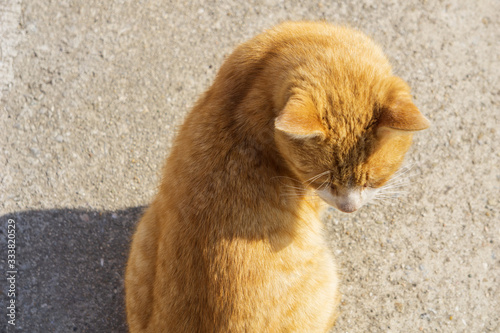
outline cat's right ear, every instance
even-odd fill
[[[297,139],[310,139],[315,138],[324,139],[326,135],[322,124],[313,105],[304,102],[296,99],[290,99],[275,121],[275,126],[276,130],[280,131],[292,138]]]
[[[399,101],[393,104],[389,107],[383,109],[380,117],[378,123],[377,135],[381,138],[389,139],[401,135],[406,135],[411,134],[416,131],[420,131],[429,127],[430,123],[421,113],[415,105],[409,100],[402,100],[404,101]]]
[[[384,105],[382,105],[380,115],[378,121],[378,135],[382,137],[408,134],[428,128],[430,124],[429,120],[419,111],[412,101],[411,96],[407,91],[409,91],[407,84],[401,79],[397,77],[393,77],[392,86]]]
[[[395,130],[411,132],[418,131],[428,128],[430,125],[429,119],[425,118],[415,105],[411,101],[407,96],[393,101],[390,105],[383,108],[378,122],[379,127],[386,127]]]

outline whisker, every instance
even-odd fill
[[[390,193],[407,193],[407,190],[401,187],[395,187],[393,188],[389,188],[383,189],[378,192],[379,194]]]
[[[402,177],[404,176],[403,174],[397,177],[394,177],[389,180],[389,183],[399,182],[401,181],[405,182],[406,181],[410,181],[410,179],[406,176],[407,177]]]
[[[306,181],[306,182],[312,179],[313,180],[317,179],[319,177],[324,175],[328,173],[330,173],[330,171],[328,170],[326,171],[325,171],[321,173],[317,174],[317,175],[312,177],[307,180]]]
[[[398,199],[398,196],[391,196],[387,197],[384,197],[372,198],[376,200],[389,201],[394,201],[394,199]]]
[[[411,180],[406,177],[403,178],[399,177],[398,178],[394,178],[390,179],[388,183],[386,184],[391,184],[403,182],[411,182],[409,181]]]
[[[374,201],[378,203],[386,203],[402,197],[408,192],[404,188],[411,184],[410,176],[411,174],[410,172],[413,168],[415,164],[411,164],[403,167],[396,172],[393,176],[386,184],[379,188],[377,192],[370,201]]]
[[[286,194],[284,193],[280,195],[281,197],[296,198],[320,198],[317,195],[313,194],[296,194],[292,193]]]
[[[284,176],[276,176],[269,179],[272,180],[276,179],[278,180],[280,184],[285,185],[285,186],[289,184],[287,184],[282,182],[281,179],[288,180],[294,182],[299,184],[297,185],[302,185],[302,182],[296,179],[290,177]]]
[[[332,172],[328,170],[326,171],[321,173],[313,177],[312,177],[304,182],[304,186],[308,186],[313,182],[322,176],[324,176],[324,175],[329,173]]]
[[[408,182],[400,182],[402,183],[397,183],[391,184],[393,183],[387,184],[381,187],[381,189],[393,188],[404,187],[402,186],[407,185],[410,183]]]
[[[377,198],[372,198],[372,200],[370,200],[370,204],[379,204],[387,202],[389,200]]]
[[[330,183],[328,178],[327,180],[326,180],[317,188],[320,190],[327,188]]]
[[[390,190],[386,190],[388,191],[382,191],[378,192],[375,196],[378,197],[382,195],[395,194],[400,194],[407,193],[407,191]]]
[[[306,188],[300,188],[286,187],[282,189],[284,190],[282,191],[286,192],[301,193],[307,193],[311,192],[311,190]]]
[[[301,193],[287,192],[289,193],[283,192],[285,193],[281,193],[281,195],[292,196],[302,197],[306,196],[310,196],[312,194],[306,193]]]
[[[302,190],[307,190],[303,187],[300,187],[288,185],[284,185],[285,188],[291,189]]]
[[[403,176],[406,176],[406,178],[410,178],[411,174],[412,168],[402,168],[395,173],[391,179],[391,181],[393,181],[397,180],[402,179]]]
[[[407,193],[407,191],[397,191],[391,190],[393,191],[380,191],[379,193],[380,195],[391,194],[400,194]]]

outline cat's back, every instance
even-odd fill
[[[285,98],[281,82],[294,75],[299,79],[314,81],[309,75],[318,75],[320,87],[335,85],[334,77],[324,79],[323,68],[337,68],[336,77],[352,76],[360,66],[356,59],[363,55],[367,66],[391,71],[384,56],[377,46],[362,34],[352,30],[323,23],[300,22],[282,24],[239,46],[222,66],[214,83],[193,108],[181,129],[165,167],[159,193],[140,221],[133,239],[126,276],[127,315],[131,332],[325,332],[334,323],[339,297],[335,263],[322,237],[322,226],[317,216],[318,207],[315,203],[302,198],[283,197],[276,178],[289,176],[275,146],[273,121]]]
[[[241,45],[249,57],[261,58],[266,52],[271,53],[278,51],[283,60],[292,64],[298,60],[304,61],[300,57],[305,54],[309,57],[308,62],[312,64],[327,60],[322,64],[333,65],[327,57],[333,57],[330,59],[343,64],[347,70],[356,68],[356,61],[369,61],[385,70],[390,70],[390,65],[380,46],[365,34],[355,29],[345,26],[333,25],[326,22],[301,21],[297,22],[289,21],[281,24],[270,29]],[[318,57],[322,55],[326,57]]]

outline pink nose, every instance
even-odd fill
[[[337,208],[341,211],[345,213],[351,213],[357,210],[357,207],[354,205],[350,203],[346,203],[342,204],[339,204]]]

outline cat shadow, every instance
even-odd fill
[[[26,332],[127,332],[124,299],[124,287],[123,280],[131,237],[135,226],[145,207],[134,207],[112,212],[105,212],[76,209],[33,210],[7,214],[0,217],[0,244],[1,250],[0,271],[6,272],[11,269],[7,267],[7,226],[9,219],[15,220],[16,230],[16,303],[17,309],[15,330]],[[1,287],[0,308],[5,309],[11,298],[7,298],[6,287]],[[7,281],[3,279],[2,285]]]

